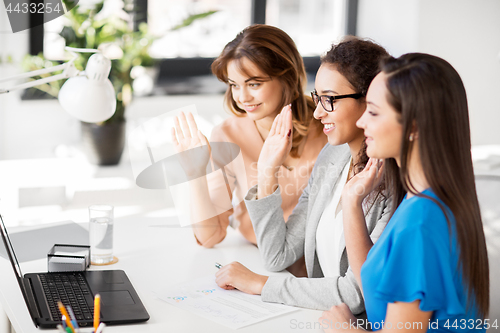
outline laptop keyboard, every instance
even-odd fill
[[[92,295],[82,274],[78,273],[66,274],[49,273],[51,274],[40,274],[39,276],[49,307],[51,314],[52,320],[56,321],[60,321],[62,316],[58,308],[57,302],[60,301],[66,306],[70,305],[74,313],[77,320],[91,320],[93,317],[93,305],[88,305],[85,298],[85,295]]]

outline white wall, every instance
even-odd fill
[[[360,36],[372,38],[387,48],[395,57],[408,52],[424,52],[439,56],[450,62],[460,74],[468,93],[472,140],[473,145],[492,144],[500,144],[500,136],[497,135],[500,122],[500,104],[495,99],[500,93],[500,1],[493,0],[359,0],[358,32]]]
[[[16,63],[19,63],[24,55],[28,53],[29,46],[28,42],[29,36],[27,31],[19,32],[13,35],[4,4],[0,5],[0,57],[4,60],[7,56],[11,56]],[[10,145],[9,131],[15,131],[14,124],[10,123],[9,117],[9,113],[16,109],[19,99],[14,92],[9,94],[0,94],[0,159],[6,155],[6,151]],[[19,66],[4,64],[0,66],[0,78],[7,78],[20,72]],[[6,83],[0,83],[0,88],[10,86]]]
[[[65,112],[56,100],[45,100],[21,101],[17,94],[12,93],[16,96],[7,102],[6,109],[2,110],[4,123],[2,124],[2,128],[4,144],[3,154],[0,158],[5,159],[42,158],[55,156],[56,147],[63,146],[69,147],[78,145],[80,141],[80,128],[78,120]]]
[[[500,122],[500,104],[497,99],[500,94],[500,0],[421,0],[421,9],[419,45],[421,51],[434,54],[447,60],[457,69],[463,80],[468,94],[473,144],[500,144],[499,128]]]
[[[419,14],[419,0],[359,0],[358,9],[357,35],[364,37],[369,37],[386,48],[392,55],[397,56],[409,52],[417,50],[418,46]]]
[[[73,156],[72,149],[80,149],[80,122],[64,111],[57,100],[21,101],[17,96],[5,104],[9,107],[2,109],[0,128],[1,141],[5,145],[0,159],[22,159],[55,157],[57,149],[59,157]],[[176,96],[163,96],[136,98],[127,110],[127,118],[135,123],[188,105],[195,104],[200,115],[212,123],[219,123],[229,114],[223,110],[223,95],[180,95]],[[169,129],[165,129],[165,135],[170,136]],[[0,95],[0,103],[4,96]]]

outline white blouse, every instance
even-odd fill
[[[341,197],[342,191],[347,179],[352,158],[345,166],[333,190],[332,199],[323,212],[318,225],[316,235],[316,251],[322,271],[325,277],[335,277],[340,275],[339,268],[340,257],[344,248],[339,248],[341,240],[343,236],[343,219]]]

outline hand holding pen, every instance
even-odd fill
[[[264,286],[267,281],[268,277],[254,273],[240,263],[238,262],[233,262],[224,266],[217,263],[215,265],[219,270],[216,274],[216,282],[218,286],[226,290],[237,289],[246,293],[260,295]]]

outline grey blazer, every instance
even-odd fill
[[[279,187],[273,194],[261,199],[256,200],[257,186],[252,187],[247,193],[245,201],[255,232],[259,249],[266,269],[273,271],[280,271],[285,269],[304,255],[308,278],[270,276],[262,291],[262,300],[313,309],[324,310],[340,303],[346,303],[355,315],[364,313],[364,303],[361,291],[349,266],[344,237],[341,237],[341,251],[338,260],[340,267],[340,277],[324,277],[316,252],[316,231],[322,214],[331,199],[333,189],[350,157],[348,145],[334,146],[327,144],[322,150],[317,159],[308,183],[291,215],[285,224],[281,207],[281,196]],[[380,197],[372,206],[365,210],[365,218],[369,234],[373,242],[379,238],[390,217],[390,198]]]

